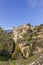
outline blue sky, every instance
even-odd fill
[[[0,27],[7,28],[12,28],[13,26],[17,26],[16,27],[23,24],[29,23],[33,25],[35,25],[42,24],[43,22],[43,0],[0,0]]]

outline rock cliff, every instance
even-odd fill
[[[21,26],[20,26],[17,28],[13,28],[13,39],[15,42],[15,43],[20,49],[22,53],[23,57],[27,58],[31,55],[33,54],[37,54],[37,53],[42,51],[43,49],[43,24],[42,24],[38,26],[33,27],[33,26],[29,24],[25,24]]]
[[[1,28],[0,29],[0,64],[2,64],[3,65],[5,61],[5,65],[7,64],[11,65],[13,64],[16,65],[43,65],[43,24],[41,24],[37,26],[35,26],[35,27],[29,24],[25,24],[21,26],[20,25],[17,29],[16,27],[12,29],[14,30],[13,31],[8,33],[9,32],[7,32]],[[15,61],[15,59],[16,59],[16,60]],[[19,60],[18,61],[18,59],[19,59]],[[6,62],[7,62],[7,63],[6,64]],[[11,64],[9,64],[9,63],[10,63]]]

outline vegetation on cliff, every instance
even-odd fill
[[[24,59],[30,59],[36,57],[34,58],[38,58],[36,56],[43,51],[43,24],[42,24],[38,26],[36,26],[34,27],[29,24],[25,24],[25,25],[20,26],[17,28],[13,28],[13,31],[8,33],[9,32],[7,32],[1,28],[0,29],[0,61],[4,61],[7,60],[7,61],[11,59],[13,60],[17,59],[21,59],[19,58]]]

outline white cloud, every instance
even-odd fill
[[[36,2],[35,0],[25,0],[27,1],[27,5],[33,8],[35,8],[37,3]]]
[[[36,1],[33,1],[32,4],[32,8],[35,8],[37,4]]]
[[[25,0],[27,1],[27,5],[33,8],[38,7],[43,7],[43,0]]]

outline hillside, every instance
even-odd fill
[[[12,65],[14,64],[14,65],[28,65],[28,64],[32,65],[31,63],[35,62],[36,63],[37,59],[40,58],[41,55],[43,55],[43,24],[40,24],[40,25],[36,26],[35,27],[30,24],[24,24],[24,25],[20,26],[18,28],[14,28],[12,30],[14,31],[10,32],[9,33],[1,28],[0,28],[0,60],[1,62],[9,62],[11,64],[12,63]],[[43,64],[43,59],[42,59],[42,64]],[[37,64],[34,64],[34,65],[37,65]],[[22,63],[22,62],[24,62]],[[43,57],[43,56],[42,57]],[[19,59],[19,60],[18,59]],[[17,63],[17,64],[16,64]],[[26,63],[27,63],[27,64]],[[38,64],[39,65],[39,64]],[[40,65],[41,65],[41,64]]]
[[[13,31],[11,29],[7,29],[7,30],[5,31],[9,33]]]
[[[38,26],[36,26],[34,27],[29,24],[26,24],[21,26],[17,28],[14,28],[13,31],[13,38],[15,42],[15,43],[20,49],[22,53],[24,58],[28,58],[29,56],[33,54],[37,54],[37,53],[42,51],[43,49],[43,24],[42,24]],[[16,57],[17,57],[17,56],[16,55]]]

